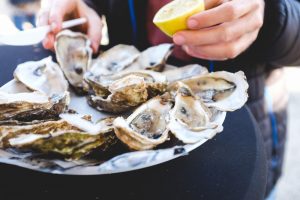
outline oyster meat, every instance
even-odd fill
[[[168,128],[175,137],[187,144],[191,144],[196,143],[204,139],[209,139],[213,137],[217,133],[223,130],[222,124],[225,119],[225,112],[220,112],[216,111],[212,112],[209,108],[205,106],[201,100],[194,96],[194,95],[189,87],[179,82],[179,87],[175,99],[175,104],[173,108],[170,112],[170,121],[168,124]]]
[[[145,102],[150,98],[163,93],[166,89],[167,85],[167,81],[165,76],[157,72],[150,71],[144,70],[139,70],[141,71],[122,72],[116,75],[110,76],[88,76],[86,79],[92,89],[92,95],[88,98],[89,104],[98,109],[101,110],[113,113],[118,113],[122,112],[127,111],[131,108],[135,107]]]
[[[140,53],[141,52],[134,47],[135,46],[120,44],[108,50],[101,54],[98,58],[94,60],[93,64],[89,72],[95,75],[110,75],[114,74],[123,70],[130,65],[139,57]]]
[[[155,147],[160,144],[164,143],[168,138],[168,133],[169,131],[167,127],[169,115],[169,111],[170,111],[172,107],[172,103],[168,99],[164,99],[163,97],[158,96],[153,98],[138,108],[126,119],[122,117],[116,118],[113,124],[116,136],[125,144],[132,150],[144,150],[151,149]]]
[[[246,78],[243,72],[232,73],[223,71],[219,71],[221,72],[216,72],[202,75],[190,78],[182,81],[184,84],[188,85],[195,94],[203,100],[205,104],[209,107],[213,107],[219,110],[224,111],[233,111],[238,109],[242,107],[246,102],[248,98],[247,90],[249,86],[247,82]]]
[[[77,114],[61,114],[62,119],[57,121],[50,121],[32,125],[14,126],[0,126],[0,136],[2,148],[8,148],[29,149],[38,151],[46,154],[51,153],[59,154],[67,159],[77,160],[88,154],[96,148],[104,151],[116,142],[116,138],[113,132],[112,121],[113,123],[113,118],[104,119],[95,124],[90,121],[90,117]]]
[[[48,57],[39,61],[32,61],[26,62],[17,66],[16,70],[14,71],[14,75],[15,79],[23,83],[27,87],[34,91],[38,91],[48,95],[48,96],[64,94],[68,89],[68,83],[65,78],[63,73],[58,65],[52,61],[52,57]]]
[[[89,69],[91,64],[92,56],[92,50],[90,46],[90,42],[86,35],[79,33],[73,32],[66,30],[59,33],[56,37],[55,45],[56,57],[58,62],[66,77],[69,82],[73,87],[76,93],[81,94],[86,93],[88,89],[87,84],[83,80],[84,75]]]

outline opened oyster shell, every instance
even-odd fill
[[[16,70],[14,71],[14,75],[15,79],[23,83],[27,87],[34,91],[42,92],[50,97],[54,95],[64,94],[68,89],[69,86],[67,81],[65,78],[63,73],[58,65],[52,61],[52,56],[46,58],[39,61],[32,61],[26,62],[17,66]]]
[[[213,112],[207,107],[203,104],[201,100],[195,97],[189,87],[179,82],[179,87],[175,99],[175,103],[174,107],[170,112],[170,121],[168,124],[168,128],[175,137],[187,144],[192,144],[204,139],[209,139],[213,137],[217,133],[223,130],[222,124],[225,119],[225,112],[219,112],[215,110]]]
[[[182,80],[183,83],[189,86],[189,87],[196,95],[202,99],[205,104],[209,107],[213,107],[219,110],[224,111],[233,111],[238,109],[242,107],[246,102],[248,98],[247,90],[249,86],[246,80],[245,74],[242,72],[233,73],[222,71],[216,72],[202,75],[190,78],[191,79]]]
[[[169,111],[170,111],[172,107],[172,103],[170,101],[158,96],[158,97],[153,98],[135,110],[126,120],[122,117],[116,118],[113,124],[116,136],[125,144],[131,149],[136,150],[144,150],[151,149],[155,147],[160,144],[164,143],[168,138],[168,133],[169,131],[167,127],[169,115]]]
[[[172,44],[159,44],[161,45],[151,47],[142,52],[138,58],[133,64],[128,67],[128,70],[148,70],[161,71],[165,68],[166,62],[168,58],[172,52],[174,45]]]
[[[151,71],[141,70],[140,71],[122,72],[116,75],[110,76],[87,76],[86,79],[91,87],[93,93],[88,100],[90,105],[91,105],[97,109],[113,113],[118,113],[122,112],[127,111],[131,108],[135,107],[145,102],[150,98],[163,93],[166,89],[167,85],[167,81],[165,76],[159,73]]]
[[[162,72],[167,78],[168,82],[171,83],[182,80],[187,79],[192,77],[197,76],[204,74],[207,74],[208,72],[207,68],[197,64],[193,64],[185,66],[181,67],[178,67],[167,65],[167,69],[166,70]]]
[[[100,55],[97,59],[95,59],[93,64],[89,72],[95,75],[110,75],[114,74],[123,70],[130,65],[139,57],[140,53],[141,52],[134,47],[135,46],[120,44],[108,50],[101,54]]]
[[[18,124],[35,123],[38,121],[45,121],[58,118],[59,114],[63,113],[67,108],[70,102],[70,96],[69,92],[65,92],[61,94],[57,95],[52,95],[50,98],[47,94],[37,91],[33,92],[20,82],[15,80],[12,80],[0,88],[0,108],[1,106],[0,115],[0,122],[3,124]]]
[[[87,84],[83,81],[83,77],[90,67],[91,64],[92,50],[90,46],[90,42],[86,35],[79,33],[72,32],[67,30],[61,32],[56,36],[55,47],[57,61],[59,62],[60,66],[69,82],[73,87],[76,93],[81,94],[87,92],[88,88]]]
[[[61,155],[68,159],[76,160],[88,154],[93,150],[97,148],[103,150],[105,150],[116,142],[116,138],[114,134],[112,125],[113,119],[111,118],[104,119],[94,125],[90,120],[88,116],[84,116],[77,114],[61,114],[62,119],[58,121],[50,121],[32,125],[14,126],[0,126],[0,137],[1,141],[0,145],[3,148],[8,148],[29,149],[38,151],[44,153],[53,153]]]
[[[61,95],[55,95],[50,98],[46,95],[44,93],[38,92],[22,93],[18,93],[12,94],[0,91],[0,121],[5,121],[14,120],[26,122],[37,120],[56,119],[66,108],[69,103],[69,93],[67,92]]]

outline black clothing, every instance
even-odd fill
[[[258,123],[264,138],[265,144],[265,149],[267,154],[269,166],[268,185],[266,194],[268,194],[277,181],[280,176],[282,166],[285,140],[286,136],[287,114],[286,106],[287,102],[287,94],[283,86],[278,84],[274,87],[276,81],[269,81],[271,85],[268,85],[268,92],[271,96],[276,90],[276,94],[272,96],[273,101],[281,97],[281,101],[266,102],[266,82],[276,74],[276,79],[282,79],[282,70],[273,71],[283,66],[300,65],[300,2],[296,0],[265,0],[266,3],[264,24],[256,41],[243,53],[235,59],[222,62],[215,62],[215,70],[225,70],[235,72],[240,70],[244,71],[250,84],[248,104]],[[108,25],[110,41],[111,46],[122,43],[127,44],[133,44],[142,49],[149,45],[147,40],[146,25],[146,0],[136,0],[135,3],[137,19],[137,38],[132,38],[133,30],[130,25],[131,21],[128,1],[122,0],[107,0],[99,1],[93,0],[94,6],[101,14],[106,15]],[[193,61],[208,67],[208,61],[195,59]],[[272,111],[266,107],[267,103],[271,104]]]

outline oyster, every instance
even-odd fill
[[[246,78],[243,72],[232,73],[223,71],[219,71],[221,72],[216,72],[202,75],[198,76],[188,79],[181,81],[185,84],[188,85],[195,94],[203,100],[205,104],[209,107],[213,107],[219,110],[224,111],[233,111],[238,109],[242,107],[246,102],[248,98],[247,90],[249,86],[246,80]]]
[[[104,119],[95,124],[94,124],[89,120],[90,116],[84,116],[77,114],[61,114],[62,119],[58,121],[50,121],[32,125],[14,126],[0,126],[0,136],[2,148],[8,148],[29,149],[38,151],[46,154],[53,153],[61,155],[68,159],[77,160],[90,153],[93,149],[99,148],[105,151],[108,147],[116,142],[116,138],[114,134],[112,125],[113,119],[111,118]]]
[[[128,70],[147,70],[162,71],[164,68],[167,60],[171,53],[174,46],[173,44],[162,44],[160,45],[151,47],[142,52],[138,58],[133,64],[128,67]]]
[[[33,91],[37,91],[42,92],[50,96],[55,95],[64,94],[68,89],[68,83],[65,78],[60,68],[57,64],[52,61],[52,57],[51,56],[36,62],[34,61],[26,62],[22,64],[18,65],[14,73],[15,79],[21,82]]]
[[[97,59],[95,59],[93,64],[89,72],[99,76],[100,75],[110,75],[114,74],[123,70],[130,65],[139,57],[140,53],[139,49],[138,51],[134,46],[120,44],[108,50],[101,54],[100,55]]]
[[[110,76],[96,76],[98,77],[90,76],[86,77],[87,82],[88,82],[92,89],[93,94],[88,98],[89,104],[98,109],[113,113],[118,113],[126,111],[141,104],[145,102],[150,98],[163,93],[166,89],[167,85],[167,81],[165,76],[159,73],[151,71],[143,70],[139,70],[141,71],[122,72],[116,75]]]
[[[75,90],[76,93],[81,94],[87,92],[88,88],[87,84],[83,81],[83,77],[90,67],[92,54],[92,50],[90,46],[90,42],[86,35],[79,33],[72,32],[68,30],[66,30],[59,33],[56,37],[55,45],[56,57],[66,77]]]
[[[204,105],[201,100],[195,97],[190,89],[186,85],[179,83],[179,88],[176,95],[174,108],[170,112],[170,121],[168,124],[168,128],[175,137],[187,144],[191,144],[196,143],[204,139],[209,139],[213,137],[217,133],[223,130],[222,124],[225,119],[225,112],[221,112],[217,111],[212,112],[209,108]]]
[[[168,122],[169,112],[172,108],[172,104],[170,101],[163,98],[159,96],[153,98],[138,108],[125,120],[123,117],[117,117],[113,123],[116,136],[125,144],[131,149],[136,150],[144,150],[151,149],[155,147],[160,144],[164,143],[168,138],[168,133],[169,131],[167,127]]]
[[[69,93],[67,92],[61,95],[53,95],[50,99],[46,94],[39,92],[22,93],[18,93],[12,94],[0,91],[0,121],[4,121],[15,120],[23,122],[29,122],[33,120],[37,120],[56,119],[60,113],[64,112],[64,111],[69,103]]]
[[[190,64],[192,65],[182,66],[184,67],[167,66],[167,68],[165,71],[161,72],[167,77],[168,81],[169,82],[171,83],[185,79],[204,74],[207,74],[208,72],[207,68],[197,64]]]

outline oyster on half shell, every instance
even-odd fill
[[[168,124],[168,128],[173,135],[177,138],[183,142],[187,144],[191,144],[196,143],[204,139],[209,139],[213,137],[217,133],[223,130],[222,124],[225,119],[225,112],[221,112],[216,110],[211,110],[203,104],[201,100],[194,96],[192,92],[189,87],[179,82],[179,87],[175,99],[175,104],[173,108],[170,112],[170,121]]]
[[[113,123],[113,118],[104,119],[95,124],[90,121],[90,117],[77,114],[61,114],[62,119],[57,121],[49,121],[31,125],[15,126],[0,126],[0,138],[1,140],[0,145],[3,148],[8,148],[29,149],[41,152],[46,154],[51,153],[59,154],[67,159],[77,160],[90,153],[96,148],[104,151],[117,141],[113,132],[112,121]]]
[[[233,111],[238,109],[242,107],[246,102],[248,98],[247,90],[249,86],[247,82],[246,78],[243,72],[232,73],[223,71],[206,74],[201,75],[190,78],[191,79],[182,80],[183,83],[189,86],[189,87],[196,95],[202,99],[205,104],[209,107],[213,107],[219,110],[224,111]]]
[[[173,44],[163,44],[156,46],[151,47],[141,52],[133,46],[129,45],[120,44],[115,46],[108,50],[104,52],[96,59],[95,59],[89,72],[95,76],[108,75],[112,75],[119,72],[124,71],[146,70],[161,71],[164,69],[167,60],[173,49]]]
[[[90,46],[90,42],[86,35],[79,33],[73,32],[66,30],[59,33],[56,37],[55,45],[56,57],[59,64],[69,82],[73,87],[76,93],[83,94],[87,92],[88,88],[87,84],[83,80],[84,75],[89,69],[91,64],[92,56],[92,50]]]
[[[165,43],[167,44],[159,44],[161,45],[151,47],[143,51],[135,62],[126,69],[131,70],[146,70],[161,71],[165,68],[166,62],[172,52],[174,46],[173,44],[169,44]]]
[[[197,64],[193,64],[185,66],[181,67],[178,67],[167,65],[167,69],[166,70],[162,72],[167,78],[168,82],[171,83],[182,80],[187,79],[192,77],[197,76],[204,74],[207,74],[208,72],[207,68]]]
[[[54,95],[50,98],[45,94],[40,92],[18,93],[12,94],[0,91],[0,121],[5,121],[14,120],[26,122],[36,120],[57,119],[58,115],[65,111],[66,108],[69,103],[69,93],[65,92],[64,94],[58,95]]]
[[[58,65],[52,61],[52,56],[46,58],[39,61],[32,61],[26,62],[17,66],[16,70],[14,71],[14,75],[15,79],[21,82],[28,88],[34,91],[38,91],[48,95],[49,96],[64,94],[68,89],[69,86],[67,81],[65,78],[63,73]]]
[[[150,98],[163,93],[166,89],[167,85],[167,81],[165,76],[157,72],[150,71],[146,70],[139,70],[141,71],[122,72],[116,75],[110,76],[87,76],[86,79],[90,86],[93,94],[88,98],[88,103],[97,109],[113,113],[118,113],[127,111],[131,108],[135,107],[145,102]]]
[[[151,149],[155,147],[160,144],[164,143],[168,138],[168,130],[167,126],[169,118],[169,112],[172,107],[172,103],[168,99],[164,99],[163,97],[158,96],[153,98],[138,108],[126,119],[122,117],[117,117],[113,123],[116,136],[125,144],[132,150],[146,150]]]
[[[96,59],[95,59],[89,72],[99,76],[100,75],[110,75],[114,74],[123,70],[130,65],[139,57],[140,53],[140,51],[133,46],[129,45],[120,44],[104,52]]]

